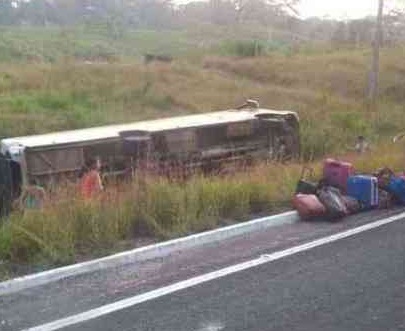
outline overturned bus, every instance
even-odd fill
[[[299,154],[299,122],[297,114],[291,111],[279,111],[263,109],[249,105],[240,109],[138,122],[120,125],[114,125],[39,135],[2,139],[0,145],[0,192],[4,201],[18,196],[23,186],[35,182],[45,186],[51,182],[56,182],[61,178],[77,178],[87,159],[97,157],[101,159],[103,166],[103,172],[107,175],[116,175],[124,173],[129,169],[136,172],[140,168],[152,169],[161,174],[166,174],[168,169],[174,166],[180,168],[209,170],[216,169],[226,162],[243,161],[249,162],[253,160],[284,158],[296,158]]]

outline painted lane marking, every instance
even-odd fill
[[[338,241],[391,223],[405,219],[405,212],[401,214],[338,233],[327,237],[321,238],[305,244],[292,247],[282,251],[272,253],[267,255],[263,255],[259,258],[202,275],[145,293],[96,308],[82,313],[64,318],[38,326],[27,329],[24,331],[50,331],[57,330],[94,319],[149,301],[201,284],[236,273],[262,265],[315,248],[320,246]]]
[[[201,324],[201,326],[197,329],[194,331],[220,331],[224,329],[225,329],[225,325],[223,323],[213,322],[205,322]]]

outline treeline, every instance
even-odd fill
[[[296,23],[295,28],[300,37],[305,38],[310,41],[322,41],[330,43],[334,46],[342,46],[359,47],[373,43],[375,36],[375,31],[376,25],[374,17],[365,17],[367,18],[344,21],[330,20],[315,18],[308,19],[304,21],[300,21]],[[405,16],[401,15],[387,15],[384,17],[383,42],[383,46],[390,46],[400,44],[405,42]]]
[[[294,9],[295,0],[285,0],[282,4],[274,0],[212,0],[205,2],[197,1],[184,5],[176,6],[172,0],[0,0],[0,24],[31,24],[36,25],[61,24],[75,24],[83,22],[103,20],[116,20],[123,24],[134,27],[171,28],[197,21],[202,22],[208,22],[223,25],[246,21],[254,21],[266,24]]]
[[[320,19],[313,19],[301,20],[296,10],[296,6],[299,0],[222,0],[194,1],[184,5],[176,6],[172,0],[0,0],[0,25],[28,25],[47,26],[51,25],[66,26],[81,24],[104,24],[115,37],[119,37],[126,29],[179,29],[200,24],[210,24],[222,26],[244,25],[249,26],[260,26],[268,31],[268,37],[294,42],[311,41],[329,41],[335,44],[357,45],[371,42],[374,37],[374,19],[370,18],[350,21],[340,21]],[[397,43],[405,40],[405,14],[396,12],[385,16],[385,29],[384,40],[388,43]]]

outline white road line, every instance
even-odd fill
[[[115,312],[179,291],[242,271],[268,263],[336,241],[353,236],[357,234],[383,226],[387,224],[405,219],[405,212],[401,214],[371,223],[352,229],[329,236],[301,245],[267,255],[264,255],[259,258],[202,275],[142,294],[106,305],[75,315],[38,326],[27,329],[25,331],[49,331],[58,330],[73,325],[81,323]]]

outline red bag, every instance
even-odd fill
[[[307,220],[318,217],[326,215],[326,210],[325,206],[321,203],[316,195],[296,194],[292,202],[293,205],[302,219]]]
[[[345,193],[347,189],[347,181],[350,176],[354,175],[354,168],[352,164],[347,162],[343,162],[332,159],[326,159],[324,162],[324,166],[323,173],[324,179],[327,184],[339,188]]]

